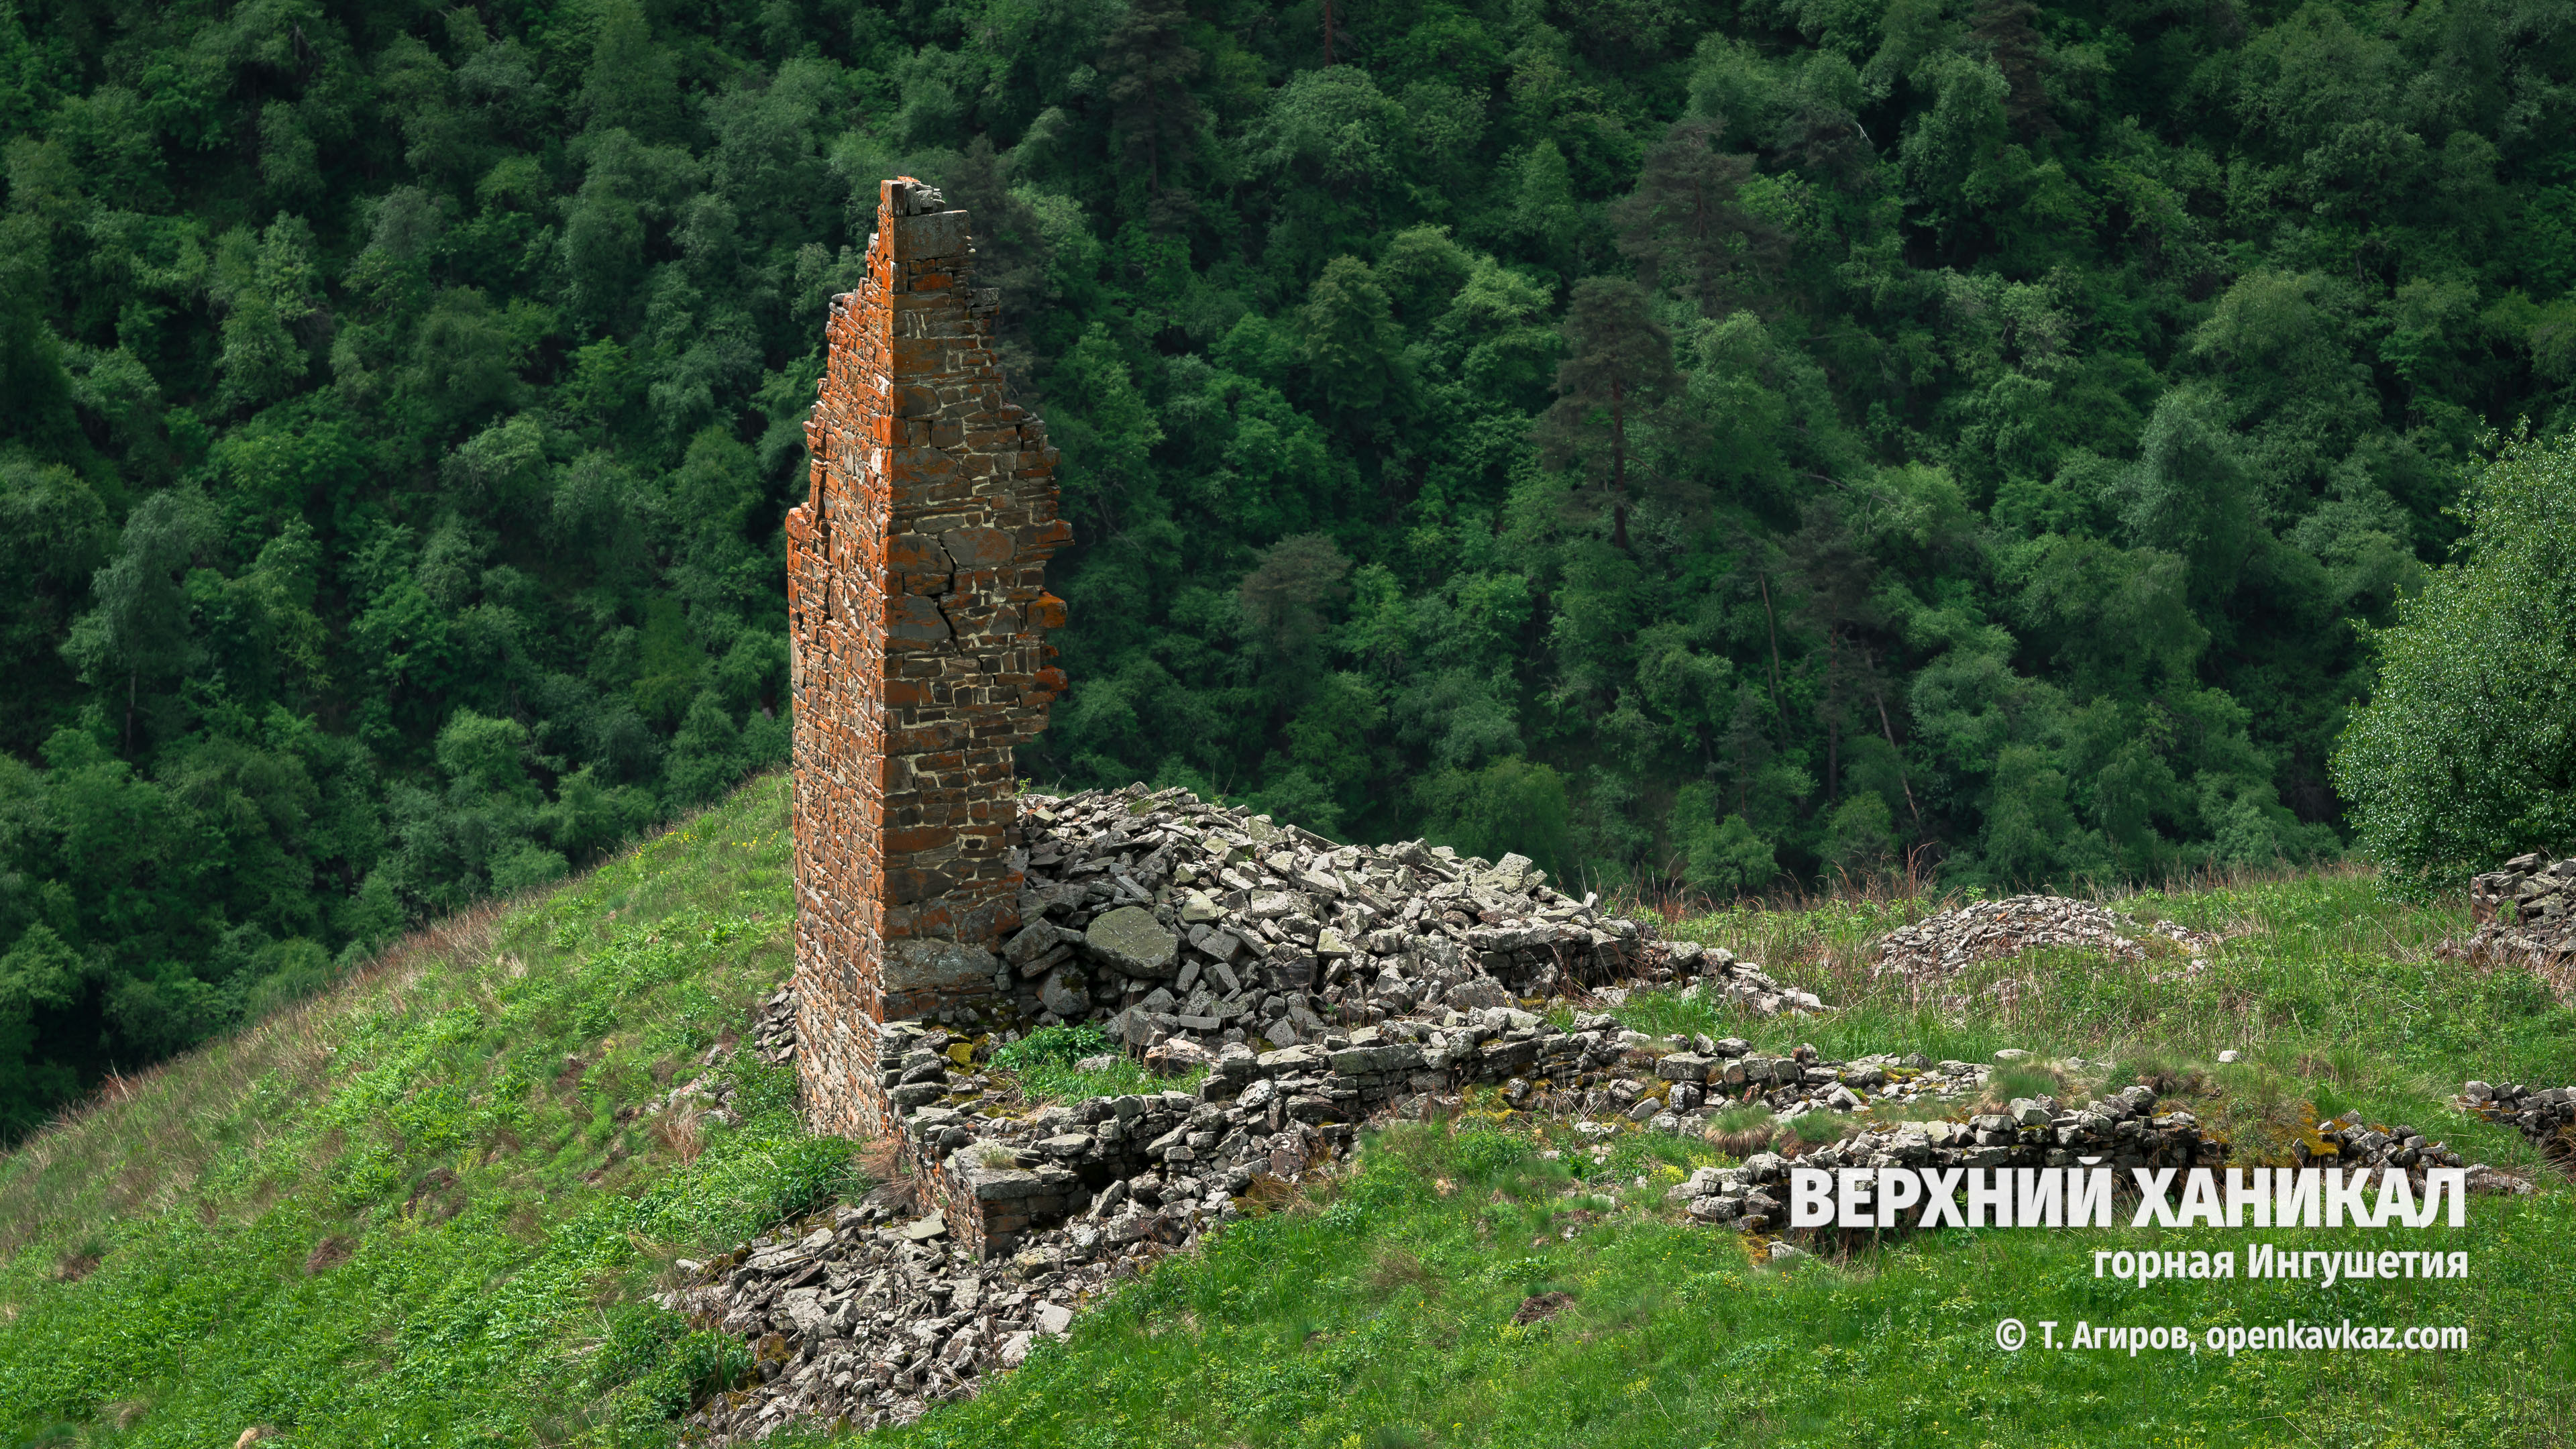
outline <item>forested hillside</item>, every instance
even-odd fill
[[[2046,5],[2020,0],[1388,0],[1260,7],[1226,0],[477,4],[35,2],[0,8],[7,193],[0,245],[0,950],[0,1126],[21,1127],[107,1068],[168,1053],[300,989],[409,918],[552,877],[785,750],[780,515],[796,496],[826,298],[850,283],[879,177],[910,171],[976,212],[986,280],[1004,286],[1014,384],[1051,420],[1079,545],[1057,565],[1072,691],[1024,773],[1066,783],[1189,782],[1338,833],[1526,850],[1565,876],[1723,893],[1914,863],[1957,883],[2124,876],[2337,851],[2327,754],[2366,681],[2363,637],[2451,538],[2444,510],[2489,429],[2559,427],[2576,360],[2576,10],[2562,0]]]

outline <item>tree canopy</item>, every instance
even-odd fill
[[[2399,603],[2397,624],[2373,636],[2381,668],[2374,696],[2357,713],[2332,764],[2363,849],[2411,887],[2455,886],[2472,871],[2528,850],[2559,852],[2576,840],[2576,442],[2563,435],[2552,441],[2517,439],[2474,475],[2461,509],[2470,526],[2453,562],[2432,572],[2422,593]]]
[[[724,0],[697,6],[26,0],[0,12],[0,667],[0,1130],[22,1127],[108,1069],[176,1049],[308,987],[410,920],[553,878],[785,753],[781,514],[797,496],[828,298],[853,284],[879,178],[914,173],[974,210],[984,279],[1003,286],[1007,367],[1064,448],[1068,695],[1022,770],[1042,783],[1188,783],[1339,833],[1521,849],[1591,887],[1736,892],[1915,864],[1954,884],[2130,878],[2339,852],[2358,778],[2327,761],[2372,667],[2365,641],[2452,546],[2460,478],[2490,428],[2563,429],[2576,367],[2576,33],[2550,5],[2413,4],[1431,0],[1285,9],[1230,0]]]

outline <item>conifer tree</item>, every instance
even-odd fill
[[[1569,354],[1559,366],[1555,384],[1558,399],[1541,418],[1537,435],[1551,466],[1579,465],[1606,492],[1613,520],[1612,543],[1624,552],[1629,547],[1627,524],[1640,427],[1675,423],[1670,407],[1686,384],[1673,362],[1670,334],[1653,318],[1649,296],[1635,282],[1622,278],[1593,277],[1576,284],[1563,330]]]
[[[1136,0],[1104,49],[1100,68],[1110,78],[1107,93],[1113,109],[1112,133],[1120,158],[1130,166],[1141,165],[1160,219],[1175,203],[1166,186],[1167,171],[1175,176],[1202,119],[1202,109],[1187,84],[1200,73],[1204,57],[1185,40],[1189,16],[1182,0]]]
[[[579,100],[592,130],[623,128],[647,143],[669,139],[681,116],[673,51],[654,42],[648,18],[632,0],[613,0],[603,8],[597,37]]]
[[[1752,158],[1718,151],[1719,124],[1707,120],[1687,119],[1675,123],[1645,158],[1636,189],[1614,209],[1621,253],[1637,265],[1642,283],[1651,290],[1669,288],[1696,301],[1706,315],[1719,315],[1728,299],[1752,290],[1754,278],[1777,263],[1786,241],[1777,228],[1755,216],[1741,202],[1738,189],[1752,174]]]

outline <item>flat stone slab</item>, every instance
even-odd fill
[[[1149,979],[1168,979],[1178,975],[1178,937],[1163,926],[1147,908],[1130,905],[1107,911],[1095,918],[1084,933],[1088,948],[1097,959],[1124,975]]]

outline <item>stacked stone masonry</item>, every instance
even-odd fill
[[[2458,1103],[2462,1109],[2489,1120],[2512,1125],[2566,1176],[2576,1177],[2576,1085],[2536,1090],[2525,1084],[2467,1081]]]
[[[794,1021],[764,1020],[761,1049],[793,1052],[818,1126],[891,1138],[903,1168],[918,1174],[925,1207],[946,1214],[961,1250],[1001,1252],[1036,1226],[1061,1221],[1085,1189],[1038,1165],[999,1179],[978,1171],[1027,1130],[1006,1105],[981,1098],[981,1077],[953,1054],[1034,1027],[1086,1020],[1163,1071],[1245,1062],[1264,1052],[1332,1050],[1382,1029],[1397,1039],[1451,1013],[1500,1012],[1529,1028],[1457,1073],[1444,1061],[1332,1077],[1329,1120],[1305,1103],[1302,1124],[1350,1123],[1403,1097],[1469,1082],[1561,1079],[1584,1072],[1529,1043],[1538,1019],[1511,1003],[1549,997],[1616,1001],[1624,983],[1687,981],[1757,1016],[1818,1011],[1823,1003],[1723,951],[1652,940],[1652,930],[1554,890],[1534,864],[1514,854],[1492,863],[1418,841],[1373,848],[1343,845],[1175,790],[1130,789],[1014,799],[1019,928],[976,966],[995,975],[982,996],[907,1015],[853,1016],[845,1003],[816,1010],[802,999],[809,980],[834,978],[805,956],[785,1007]],[[1758,1060],[1742,1064],[1768,1092],[1806,1079],[1795,1069],[1775,1079]],[[1618,1102],[1621,1111],[1663,1110],[1661,1087],[1647,1100]],[[855,1114],[835,1115],[834,1089],[861,1105]],[[873,1079],[849,1083],[849,1063],[873,1065]],[[1092,1177],[1131,1163],[1092,1161]]]
[[[945,208],[937,190],[901,177],[883,183],[862,286],[831,304],[828,368],[806,430],[812,463],[809,497],[786,520],[794,716],[799,1068],[810,1116],[819,1129],[866,1136],[889,1127],[875,1052],[878,1026],[992,996],[1001,967],[991,949],[1019,926],[1013,752],[1045,726],[1048,706],[1065,684],[1044,634],[1063,623],[1063,604],[1045,591],[1045,562],[1071,538],[1057,511],[1056,454],[1038,417],[1009,401],[991,349],[998,295],[970,286],[974,256],[967,212]]]
[[[2536,853],[2507,860],[2498,870],[2477,876],[2470,882],[2470,902],[2475,930],[2466,943],[2445,943],[2441,954],[2482,964],[2509,965],[2534,972],[2563,1001],[2576,1002],[2576,859],[2550,860]]]

